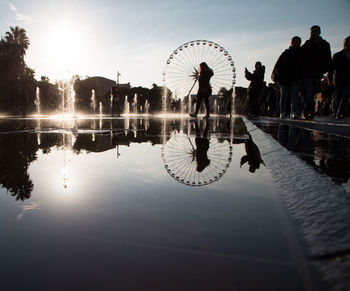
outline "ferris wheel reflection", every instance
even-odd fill
[[[208,120],[201,122],[196,121],[188,123],[187,131],[175,131],[171,132],[170,137],[166,143],[162,147],[162,159],[163,165],[171,177],[183,184],[190,186],[200,186],[207,185],[219,180],[224,175],[232,160],[232,146],[230,142],[230,136],[222,138],[210,135],[210,129],[216,123]],[[194,128],[194,133],[190,130]]]

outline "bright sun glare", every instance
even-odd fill
[[[47,42],[46,40],[47,48],[46,46],[47,53],[50,59],[54,61],[59,68],[63,69],[70,69],[76,66],[79,62],[79,57],[81,53],[82,47],[82,40],[83,34],[79,32],[78,27],[72,24],[66,23],[61,23],[54,26],[51,26],[48,31]]]

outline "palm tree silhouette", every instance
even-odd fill
[[[17,26],[15,27],[10,27],[10,31],[7,31],[4,38],[6,42],[10,47],[11,53],[14,53],[15,56],[20,58],[21,61],[23,61],[24,56],[29,46],[30,42],[28,36],[27,38],[26,30]]]

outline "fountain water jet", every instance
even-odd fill
[[[95,95],[95,91],[93,88],[91,91],[91,108],[92,114],[95,114],[96,110],[96,104]]]
[[[39,116],[41,112],[40,113],[41,109],[40,111],[40,88],[38,87],[36,87],[36,98],[34,104],[35,102],[36,108],[36,112]]]
[[[145,113],[148,114],[149,114],[149,106],[150,106],[147,99],[146,98],[145,105]]]
[[[73,76],[70,80],[63,80],[59,82],[59,89],[61,94],[62,100],[62,110],[63,114],[67,113],[73,116],[74,118],[75,114],[75,97],[76,95],[74,89],[74,84],[76,79],[77,78]]]
[[[135,92],[133,101],[132,105],[133,113],[137,114],[138,113],[137,111],[138,107],[137,109],[138,105],[137,100],[137,95]]]
[[[127,95],[125,96],[124,107],[124,114],[128,114],[130,113],[130,109]]]
[[[102,102],[99,102],[99,128],[101,131],[102,127],[102,115],[103,111],[101,110],[103,110],[102,106]]]

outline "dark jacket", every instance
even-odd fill
[[[321,37],[320,36],[320,41],[316,42],[312,40],[307,40],[301,48],[302,50],[302,69],[303,77],[322,78],[323,74],[328,72],[330,68],[332,59],[331,56],[330,44]]]
[[[298,48],[291,46],[283,52],[278,59],[274,67],[272,74],[271,79],[281,85],[289,85],[293,82],[299,81],[302,77],[301,70],[301,48]]]
[[[245,78],[251,82],[248,88],[248,95],[252,96],[256,98],[260,96],[262,88],[263,88],[264,84],[264,78],[265,70],[265,66],[262,66],[258,69],[253,71],[253,73],[250,73],[248,70],[245,74]]]
[[[201,93],[211,95],[212,91],[210,84],[210,80],[211,78],[214,74],[212,70],[210,69],[200,72],[198,81],[199,83],[199,93]]]
[[[333,55],[333,59],[331,68],[330,72],[331,74],[330,78],[333,78],[332,77],[335,72],[335,84],[338,85],[350,84],[350,59],[347,59],[344,48],[343,50],[338,52]]]

